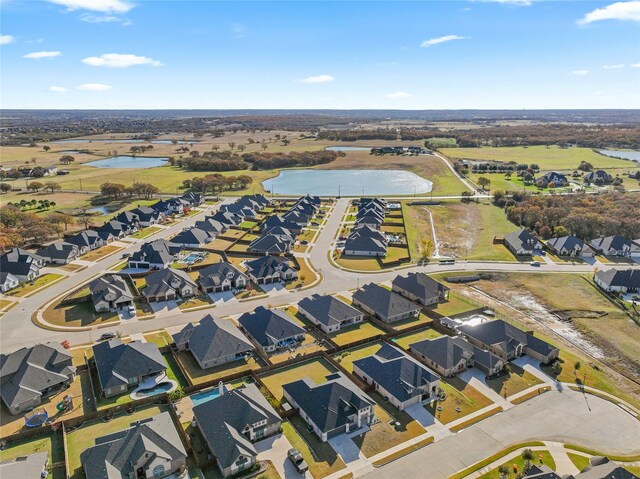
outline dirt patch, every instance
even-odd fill
[[[608,313],[604,311],[582,310],[558,310],[550,312],[555,315],[556,315],[562,319],[562,320],[569,321],[575,318],[599,318],[604,316],[608,314]]]
[[[477,235],[470,235],[468,231],[473,231],[482,221],[480,213],[477,208],[469,208],[461,204],[447,204],[446,207],[439,207],[435,206],[430,208],[438,235],[440,254],[444,256],[463,258],[467,253],[473,249],[477,241]]]

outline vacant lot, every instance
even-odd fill
[[[326,381],[326,376],[336,372],[335,368],[328,362],[323,359],[314,359],[307,362],[302,363],[283,368],[271,373],[261,376],[262,381],[278,401],[282,400],[283,394],[282,385],[302,379],[308,376],[316,383],[321,383]]]
[[[443,378],[440,383],[440,387],[446,394],[446,399],[443,401],[434,401],[424,407],[441,423],[446,424],[483,408],[492,404],[492,401],[467,383],[458,378]]]

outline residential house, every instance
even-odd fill
[[[204,231],[208,233],[210,237],[214,238],[218,235],[224,233],[229,228],[217,220],[212,219],[212,217],[205,217],[205,220],[198,221],[194,224],[194,228]]]
[[[300,416],[323,442],[338,435],[351,432],[372,424],[375,418],[374,414],[375,402],[341,373],[335,373],[328,376],[325,382],[317,384],[309,377],[283,385],[284,398],[295,408],[299,410]]]
[[[572,235],[568,236],[558,237],[549,239],[545,244],[548,250],[555,254],[560,256],[581,257],[594,257],[594,250],[577,237]]]
[[[302,228],[299,224],[292,221],[288,221],[279,216],[275,215],[271,215],[262,223],[261,227],[261,231],[265,232],[275,227],[281,227],[289,231],[294,235],[298,235],[302,232]]]
[[[590,465],[584,468],[580,473],[572,475],[560,475],[545,465],[532,465],[523,478],[524,479],[640,479],[638,476],[622,466],[604,457],[595,456],[590,458]]]
[[[44,259],[38,255],[20,248],[12,248],[0,257],[0,271],[10,274],[21,282],[30,282],[40,275],[40,270],[44,265]]]
[[[198,271],[199,276],[196,282],[204,293],[214,293],[232,290],[233,289],[244,289],[249,282],[249,278],[241,272],[231,263],[221,261]]]
[[[634,242],[619,235],[612,236],[597,238],[592,240],[590,246],[597,252],[604,255],[609,256],[640,257],[640,246]]]
[[[601,169],[599,169],[586,173],[583,178],[586,183],[591,184],[600,185],[604,185],[612,183],[613,178],[610,174],[605,171]]]
[[[192,297],[196,295],[198,290],[198,286],[185,271],[171,268],[165,268],[154,272],[145,277],[146,286],[140,290],[141,293],[148,302],[154,302],[171,301],[180,298],[184,299]]]
[[[360,311],[334,296],[314,294],[301,300],[297,305],[299,313],[321,328],[326,333],[332,333],[340,330],[341,328],[346,327],[362,322],[364,318],[364,314]]]
[[[258,212],[249,206],[245,203],[241,202],[236,202],[234,203],[221,205],[219,210],[222,212],[227,212],[231,213],[240,217],[244,220],[253,220],[257,219]]]
[[[556,171],[551,171],[544,174],[540,177],[535,180],[536,186],[546,187],[551,184],[556,187],[568,186],[569,182],[567,178],[563,173]]]
[[[506,361],[494,354],[470,343],[461,337],[442,336],[434,339],[427,339],[410,344],[408,349],[425,364],[445,377],[452,377],[470,367],[475,366],[484,371],[487,376],[492,376],[502,371],[506,365]]]
[[[398,349],[384,342],[380,349],[373,355],[353,361],[353,373],[366,383],[375,385],[375,390],[388,400],[393,405],[401,411],[410,406],[432,398],[437,394],[440,377],[414,359]]]
[[[285,236],[281,236],[273,234],[265,234],[255,239],[249,244],[248,251],[255,253],[267,255],[271,254],[275,255],[287,253],[290,251],[293,244],[293,238]]]
[[[79,254],[79,249],[77,245],[60,240],[58,240],[45,247],[41,248],[37,253],[46,263],[59,264],[67,264],[78,258]]]
[[[129,387],[136,386],[151,378],[155,378],[165,373],[167,364],[155,343],[143,342],[138,340],[127,343],[123,343],[118,337],[113,339],[93,345],[93,357],[103,395],[107,398],[121,394],[127,391]]]
[[[277,309],[267,309],[263,307],[258,307],[253,312],[244,313],[238,320],[240,327],[264,352],[269,353],[281,348],[287,347],[291,344],[303,341],[306,333],[304,329],[300,326],[284,311]]]
[[[291,266],[290,262],[287,258],[268,255],[245,263],[246,271],[251,280],[258,284],[269,284],[289,281],[297,278],[297,271]]]
[[[205,203],[205,199],[204,196],[198,193],[190,192],[183,194],[180,198],[185,201],[189,203],[191,207],[196,207],[201,205]]]
[[[250,468],[256,463],[257,452],[254,443],[279,432],[281,425],[281,420],[278,414],[260,392],[255,384],[248,384],[226,392],[222,384],[219,389],[220,395],[210,400],[193,407],[194,421],[206,443],[209,449],[215,457],[217,466],[224,477],[230,477]]]
[[[138,215],[132,211],[123,211],[113,218],[114,220],[124,224],[128,225],[132,228],[139,229],[140,223]]]
[[[140,250],[134,253],[129,257],[128,264],[128,268],[145,269],[154,269],[156,270],[168,268],[176,259],[182,248],[181,246],[163,239],[159,239],[151,242],[145,243],[141,246]]]
[[[518,231],[507,234],[504,238],[504,244],[515,256],[528,256],[539,255],[543,248],[542,243],[526,229],[523,229]]]
[[[159,211],[153,208],[146,206],[140,206],[130,211],[131,213],[137,216],[140,227],[147,227],[158,224],[162,223],[163,219],[163,214]]]
[[[354,228],[347,238],[343,251],[343,255],[354,256],[368,256],[385,257],[387,253],[387,241],[385,236],[370,225],[366,224],[362,224],[358,227]]]
[[[420,306],[398,294],[374,283],[366,284],[354,293],[352,297],[353,304],[362,309],[371,315],[387,323],[390,323],[413,317],[417,317],[420,313]]]
[[[0,463],[0,477],[8,479],[14,478],[37,479],[47,478],[48,473],[47,466],[49,459],[49,455],[48,451],[41,451],[25,456],[20,456]]]
[[[462,325],[457,328],[462,336],[472,344],[489,351],[505,360],[512,360],[525,354],[539,361],[544,364],[548,364],[558,358],[559,349],[534,335],[521,330],[502,320],[497,319],[475,325]]]
[[[424,273],[409,273],[405,276],[398,275],[392,282],[392,290],[407,298],[420,304],[426,306],[432,305],[448,299],[449,288]]]
[[[594,278],[595,283],[606,292],[637,293],[640,289],[640,270],[636,269],[620,269],[620,270],[611,268],[606,270],[602,269],[596,272]]]
[[[148,479],[173,478],[186,469],[187,453],[169,412],[162,412],[150,418],[132,423],[130,428],[95,439],[95,445],[83,451],[79,457],[86,477],[93,479]]]
[[[206,369],[236,361],[246,359],[251,353],[254,348],[252,344],[231,321],[207,315],[196,325],[189,323],[179,332],[172,336],[178,351],[189,351],[197,362],[201,369]]]
[[[47,342],[27,348],[25,347],[9,354],[0,354],[0,395],[10,414],[15,415],[32,409],[41,404],[44,399],[69,387],[75,378],[77,369],[72,364],[72,355],[58,343],[52,342]]]
[[[192,228],[186,229],[182,231],[172,238],[171,237],[171,242],[176,244],[185,248],[198,248],[210,242],[215,238],[208,233],[209,232],[193,227]]]
[[[19,286],[20,282],[17,277],[10,273],[5,271],[0,271],[0,291],[5,293]]]
[[[95,311],[99,313],[113,311],[133,304],[133,294],[127,283],[121,276],[114,274],[106,274],[92,281],[89,285],[91,296],[94,306]]]
[[[120,239],[124,237],[137,231],[137,225],[131,225],[114,220],[109,220],[111,221],[106,222],[101,226],[95,229],[98,233],[103,232],[107,232],[116,239]]]
[[[79,254],[83,255],[90,251],[97,249],[107,244],[106,240],[94,230],[84,230],[66,239],[67,242],[77,245],[79,249]]]
[[[211,219],[217,221],[223,225],[228,229],[232,226],[236,226],[242,223],[244,220],[241,216],[236,214],[229,211],[218,211],[212,216],[204,218],[207,219]]]

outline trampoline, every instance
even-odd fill
[[[40,410],[34,410],[29,414],[25,416],[25,426],[29,428],[38,427],[42,426],[44,424],[48,421],[49,417],[48,413],[44,409]]]

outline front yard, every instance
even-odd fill
[[[162,230],[163,228],[156,226],[151,226],[142,229],[131,235],[132,238],[143,239],[148,237]]]
[[[95,262],[124,249],[124,248],[113,245],[107,245],[94,250],[82,256],[79,258],[85,261],[91,261]]]
[[[43,318],[49,323],[56,326],[81,327],[96,326],[119,321],[119,316],[115,313],[111,312],[105,313],[96,313],[94,309],[91,301],[84,301],[73,305],[61,306],[59,302],[53,304],[43,311]]]
[[[440,382],[440,387],[446,394],[446,399],[443,401],[434,401],[425,406],[428,412],[432,414],[437,420],[444,424],[451,422],[481,409],[492,404],[492,401],[467,383],[458,378],[442,378]]]
[[[532,386],[542,384],[542,381],[532,374],[512,363],[509,363],[504,371],[497,376],[486,379],[487,385],[497,393],[506,398]]]
[[[21,297],[29,296],[39,289],[44,289],[65,278],[65,275],[50,273],[37,277],[33,282],[27,283],[22,283],[17,287],[6,294],[10,296]]]

